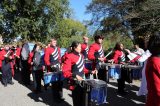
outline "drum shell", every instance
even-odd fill
[[[54,73],[56,72],[48,72],[50,73],[45,73],[44,76],[44,83],[45,85],[50,83],[58,81],[62,81],[64,78],[61,72],[56,73],[58,72]]]
[[[121,69],[118,67],[111,68],[113,67],[109,68],[109,73],[110,77],[112,77],[116,79],[120,79],[121,77]]]
[[[91,102],[96,103],[98,105],[105,103],[106,103],[107,93],[107,86],[106,82],[105,82],[101,80],[93,79],[95,80],[89,80],[87,81],[88,83],[91,87],[90,98],[89,97],[90,101],[93,101]]]

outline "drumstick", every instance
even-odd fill
[[[113,51],[112,50],[103,58],[107,58]]]
[[[96,69],[96,79],[98,79],[98,71]]]
[[[113,51],[112,50],[103,58],[107,58]],[[105,61],[101,62],[104,63],[104,62]]]
[[[6,55],[3,56],[8,57],[10,52],[9,50],[6,54]]]

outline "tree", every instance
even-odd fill
[[[66,19],[62,20],[60,23],[59,22],[57,26],[53,31],[53,32],[56,38],[60,38],[58,40],[58,44],[62,46],[60,47],[68,47],[71,43],[74,39],[75,40],[82,41],[82,35],[87,35],[88,32],[86,28],[81,22],[71,19]]]
[[[62,20],[62,21],[58,23],[58,24],[54,31],[53,29],[54,34],[55,32],[56,38],[65,37],[69,37],[70,38],[72,36],[83,35],[87,33],[87,29],[86,28],[81,22],[71,19],[66,19]]]
[[[87,7],[87,13],[92,13],[92,19],[90,22],[91,25],[94,25],[99,26],[98,29],[99,30],[103,33],[107,33],[117,31],[123,35],[127,35],[132,38],[133,35],[134,39],[133,40],[140,38],[146,39],[147,38],[155,32],[160,30],[159,21],[160,23],[160,1],[158,0],[92,0],[92,1]]]
[[[5,39],[3,40],[8,41],[10,40],[8,39],[12,39],[18,36],[20,36],[24,39],[39,41],[44,42],[51,38],[51,37],[55,36],[53,32],[53,31],[61,20],[62,20],[66,17],[69,17],[70,12],[69,5],[69,1],[67,0],[2,0],[0,6],[0,32]]]

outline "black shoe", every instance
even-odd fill
[[[7,84],[13,85],[14,83],[15,82],[10,82]]]
[[[40,90],[34,90],[33,92],[36,94],[42,93],[42,91]]]
[[[64,101],[66,99],[62,98],[56,99],[58,98],[54,99],[54,100],[56,103],[60,103]]]
[[[48,87],[46,85],[44,88],[46,92],[48,88]]]
[[[118,91],[118,94],[121,95],[127,95],[128,92],[124,91]]]
[[[23,85],[27,87],[31,86],[31,84],[29,83],[23,83]]]
[[[64,98],[60,98],[61,101],[64,101],[66,99]]]
[[[4,87],[7,87],[7,84],[4,84]]]

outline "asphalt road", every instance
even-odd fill
[[[0,106],[72,106],[71,92],[69,90],[65,89],[63,89],[63,93],[65,100],[65,101],[59,104],[54,103],[54,101],[52,97],[52,93],[50,88],[46,92],[43,88],[43,92],[39,94],[36,94],[32,92],[33,86],[28,86],[30,87],[23,86],[20,82],[20,78],[19,74],[17,74],[15,79],[12,81],[14,81],[14,85],[9,85],[6,87],[4,87],[1,83],[0,86]],[[117,82],[114,80],[110,80],[109,84],[108,82],[107,95],[107,104],[101,105],[104,106],[143,106],[145,105],[145,97],[143,96],[138,97],[136,94],[138,90],[140,85],[140,81],[134,81],[132,84],[132,85],[127,84],[126,86],[126,90],[128,90],[128,91],[127,95],[121,96],[123,95],[118,95],[116,91],[117,91]]]

